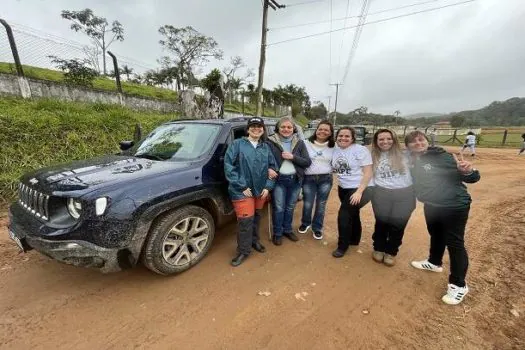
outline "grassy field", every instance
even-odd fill
[[[155,98],[175,101],[177,97],[176,92],[168,89],[159,88],[157,87],[131,83],[132,82],[121,81],[122,88],[124,93],[132,95],[150,98]],[[23,65],[24,75],[29,78],[46,80],[58,82],[63,82],[64,78],[64,74],[62,72],[54,70]],[[97,77],[93,83],[93,88],[108,91],[115,91],[117,90],[115,81],[105,77]],[[16,74],[16,67],[11,63],[0,62],[0,73],[12,74]]]
[[[0,128],[2,135],[0,142],[0,205],[14,198],[18,177],[25,172],[41,167],[71,160],[84,159],[99,155],[118,152],[120,140],[132,140],[136,123],[141,123],[143,136],[163,122],[177,118],[176,114],[164,114],[149,112],[136,112],[120,106],[96,103],[91,104],[42,99],[34,100],[0,97]]]
[[[177,100],[177,93],[173,90],[133,83],[121,80],[122,89],[125,94],[148,98],[154,98],[168,100],[174,102]],[[64,82],[64,74],[60,71],[30,66],[23,65],[24,75],[29,78],[59,82]],[[106,91],[117,91],[116,85],[115,81],[106,77],[97,77],[93,83],[93,88]],[[11,74],[16,74],[16,69],[13,63],[0,62],[0,73]],[[225,111],[242,113],[242,103],[236,102],[231,104],[226,103],[224,107]],[[246,103],[244,110],[246,115],[255,115],[256,109],[255,104]],[[273,108],[265,108],[264,115],[268,117],[275,117],[275,112]]]

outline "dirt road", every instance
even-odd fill
[[[228,264],[235,250],[235,225],[220,230],[209,254],[199,265],[178,276],[168,278],[154,275],[142,267],[116,274],[103,275],[95,271],[59,264],[33,251],[22,256],[8,239],[5,214],[0,223],[0,349],[330,349],[525,349],[525,157],[517,157],[514,150],[480,149],[475,165],[482,173],[481,183],[469,185],[474,201],[468,226],[467,245],[471,260],[468,281],[471,292],[460,306],[445,306],[440,299],[445,290],[448,273],[427,273],[410,268],[409,261],[427,257],[428,239],[420,204],[410,221],[397,265],[390,269],[371,260],[371,238],[373,219],[370,204],[363,209],[364,241],[341,260],[330,257],[337,239],[335,221],[338,204],[336,192],[331,194],[328,210],[325,240],[320,242],[305,234],[297,244],[286,240],[280,248],[265,242],[268,249],[265,254],[254,253],[241,267],[233,268]],[[301,206],[295,212],[297,226]],[[268,297],[257,292],[271,292]],[[445,271],[448,267],[448,256],[445,261]]]

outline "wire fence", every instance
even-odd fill
[[[523,136],[525,133],[525,127],[521,128],[503,127],[499,128],[494,127],[492,128],[439,128],[432,126],[424,127],[420,127],[405,125],[401,126],[397,125],[392,125],[376,126],[372,125],[367,127],[368,131],[373,133],[382,128],[387,128],[393,130],[398,136],[402,143],[407,133],[416,130],[423,131],[431,141],[438,145],[461,145],[465,143],[466,136],[469,132],[473,132],[476,137],[476,142],[479,146],[488,147],[514,147],[518,148],[522,146],[524,142]]]
[[[149,98],[159,98],[175,102],[178,95],[176,80],[172,78],[162,77],[162,64],[158,62],[145,62],[118,54],[111,46],[105,56],[102,55],[102,50],[87,38],[85,43],[72,40],[19,24],[2,22],[6,30],[0,26],[0,73],[15,74],[22,75],[28,78],[64,83],[64,72],[60,70],[55,58],[65,61],[76,60],[97,72],[98,76],[90,83],[90,87],[98,90],[122,92],[126,94]],[[233,92],[234,100],[225,100],[225,108],[232,112],[244,113],[248,115],[255,115],[255,104],[251,101],[243,101],[241,90]],[[266,116],[276,116],[288,114],[288,107],[284,106],[264,104]],[[205,91],[194,83],[185,89],[192,89],[197,94],[205,96]],[[119,75],[117,79],[113,62],[112,53],[115,57],[118,64]],[[16,51],[11,47],[8,33],[11,29]],[[106,64],[105,75],[103,57],[105,57]]]
[[[15,24],[11,25],[21,63],[25,66],[57,70],[51,59],[55,56],[65,60],[77,59],[86,61],[88,65],[99,73],[103,75],[103,62],[101,49],[91,43],[85,44],[40,31],[22,25]],[[124,80],[132,79],[134,74],[141,75],[150,70],[155,70],[157,65],[143,62],[113,52],[117,58],[120,71],[125,67],[127,67],[128,74],[121,74]],[[0,30],[0,62],[15,64],[7,34],[5,30]],[[110,74],[114,70],[111,57],[106,54],[106,73]]]

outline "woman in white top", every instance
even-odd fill
[[[342,258],[350,245],[359,245],[361,239],[362,229],[360,217],[360,209],[370,201],[373,193],[373,188],[368,186],[373,186],[373,181],[372,160],[370,152],[366,147],[355,143],[355,130],[350,127],[341,127],[336,134],[337,146],[334,150],[332,161],[332,166],[339,179],[338,193],[341,203],[338,215],[338,247],[332,254],[335,258]]]
[[[388,129],[380,129],[374,134],[372,146],[372,153],[375,189],[372,204],[376,220],[374,233],[372,237],[374,250],[372,256],[375,261],[392,267],[395,263],[395,257],[399,251],[406,226],[416,204],[412,179],[409,167],[409,154],[402,151],[396,134]]]
[[[321,240],[323,237],[323,225],[327,200],[333,184],[332,168],[331,164],[334,147],[335,146],[333,125],[327,120],[322,120],[317,126],[315,133],[306,140],[305,144],[312,163],[309,167],[305,169],[305,176],[303,182],[303,207],[301,223],[298,232],[302,234],[306,233],[310,227],[312,230],[314,239]],[[315,203],[315,211],[312,219],[312,213]]]

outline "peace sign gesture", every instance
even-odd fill
[[[457,168],[461,174],[468,174],[473,172],[473,167],[471,163],[465,160],[462,153],[460,153],[458,158],[457,154],[452,154],[457,165]]]

